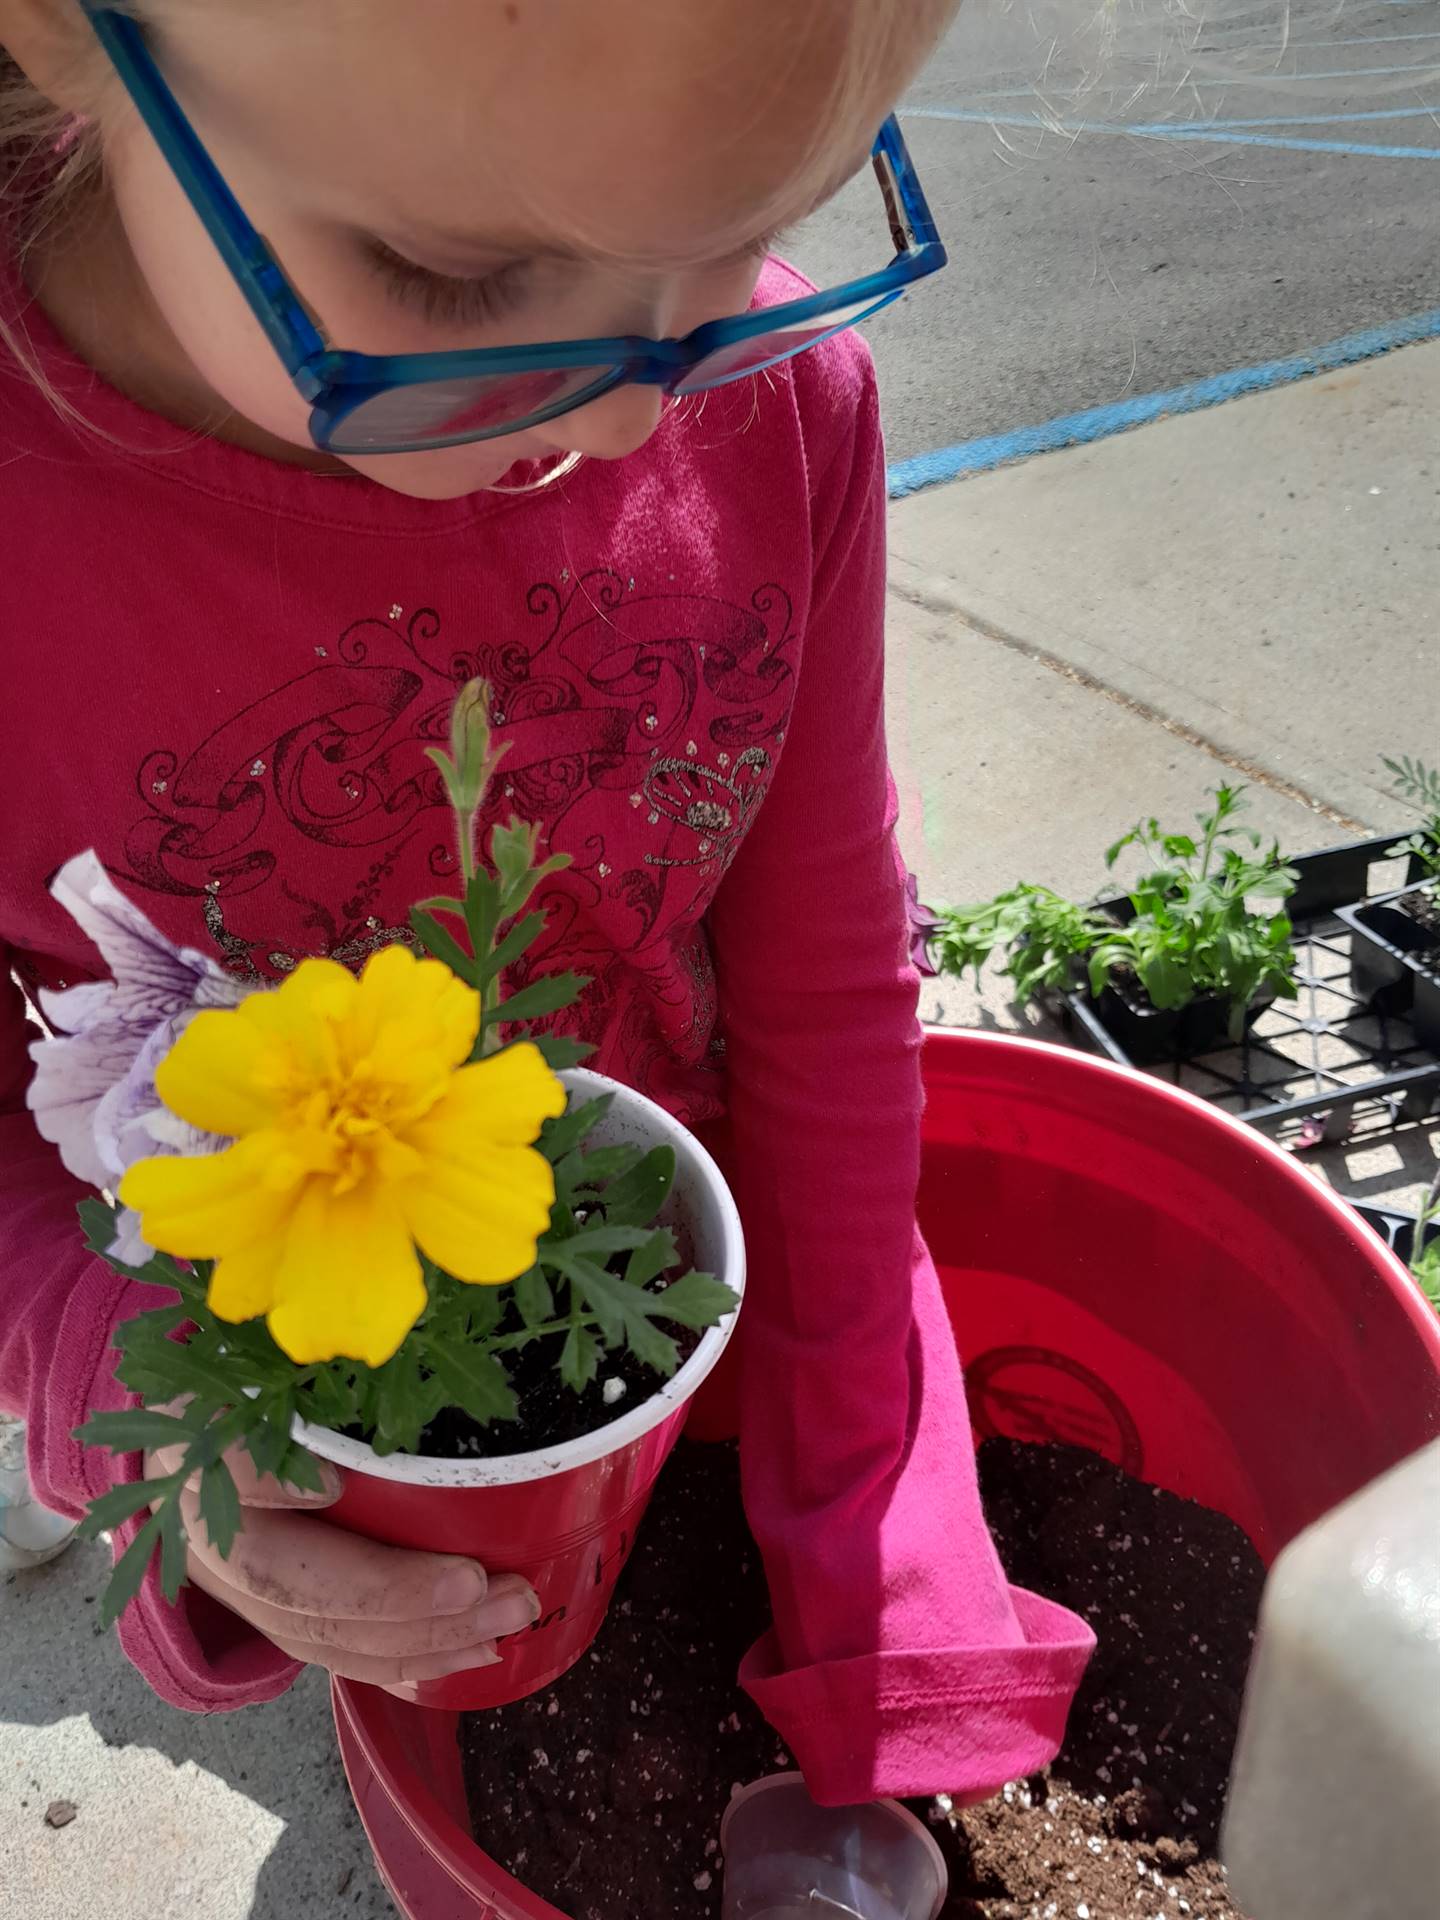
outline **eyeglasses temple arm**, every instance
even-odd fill
[[[87,17],[141,117],[179,181],[196,214],[233,273],[254,314],[293,376],[309,361],[326,351],[326,344],[268,246],[251,223],[211,159],[153,59],[135,21],[112,10],[85,5]]]

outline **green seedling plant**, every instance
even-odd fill
[[[105,1197],[89,1198],[79,1208],[87,1246],[120,1274],[179,1296],[124,1322],[116,1332],[117,1377],[141,1404],[92,1414],[77,1438],[118,1454],[173,1448],[176,1465],[167,1475],[119,1483],[93,1501],[81,1530],[94,1536],[145,1516],[110,1578],[99,1613],[106,1626],[128,1605],[157,1552],[164,1592],[173,1601],[186,1577],[182,1493],[194,1484],[210,1541],[227,1556],[242,1524],[241,1505],[224,1453],[242,1445],[257,1471],[303,1489],[321,1485],[316,1464],[295,1438],[296,1421],[365,1438],[377,1454],[420,1450],[426,1430],[442,1413],[459,1412],[481,1427],[518,1420],[525,1412],[508,1365],[524,1349],[540,1347],[565,1387],[579,1396],[595,1382],[606,1357],[624,1351],[659,1381],[674,1375],[683,1355],[675,1334],[712,1328],[738,1305],[738,1296],[715,1276],[689,1268],[673,1230],[659,1221],[677,1171],[674,1148],[592,1142],[615,1096],[603,1093],[545,1121],[537,1145],[554,1172],[554,1202],[531,1267],[506,1285],[466,1285],[424,1258],[426,1305],[392,1357],[377,1366],[344,1356],[302,1364],[279,1346],[262,1317],[237,1322],[217,1315],[208,1298],[213,1262],[155,1254],[137,1268],[116,1258],[116,1211]],[[452,714],[450,750],[432,750],[456,820],[460,890],[420,902],[410,914],[416,944],[474,990],[480,1006],[475,1060],[530,1039],[555,1071],[577,1065],[592,1049],[569,1037],[530,1032],[530,1022],[570,1007],[588,981],[572,973],[542,973],[507,992],[506,976],[545,930],[547,915],[531,905],[541,882],[568,863],[563,855],[540,856],[538,828],[516,818],[494,826],[482,851],[481,812],[506,747],[490,736],[488,688],[476,681],[462,690]]]
[[[1409,1265],[1410,1272],[1432,1307],[1440,1313],[1440,1232],[1428,1236],[1427,1231],[1432,1225],[1440,1224],[1440,1173],[1436,1174],[1418,1214]]]
[[[1133,981],[1157,1010],[1179,1010],[1203,995],[1215,994],[1229,1004],[1231,1037],[1239,1040],[1248,1008],[1259,998],[1294,998],[1297,991],[1291,921],[1282,908],[1297,882],[1297,872],[1236,817],[1244,811],[1243,788],[1216,788],[1213,807],[1198,817],[1196,833],[1167,833],[1153,817],[1138,823],[1107,850],[1106,867],[1112,870],[1131,849],[1145,859],[1141,873],[1127,891],[1128,917],[1094,904],[1079,905],[1042,886],[1019,884],[985,903],[942,911],[933,944],[940,970],[960,974],[996,961],[1022,1007],[1047,990],[1060,990],[1086,979],[1092,994]]]
[[[1422,814],[1422,825],[1396,849],[1397,855],[1410,855],[1418,867],[1424,884],[1431,885],[1440,880],[1440,770],[1403,755],[1399,760],[1386,757],[1383,763],[1392,775],[1395,790]]]

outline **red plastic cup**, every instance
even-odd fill
[[[362,1441],[300,1425],[296,1437],[341,1470],[342,1494],[324,1518],[355,1532],[396,1545],[472,1556],[491,1573],[521,1573],[541,1597],[541,1615],[529,1630],[500,1642],[501,1663],[419,1684],[419,1703],[426,1708],[469,1710],[505,1705],[547,1687],[582,1658],[598,1633],[660,1471],[683,1428],[691,1399],[720,1358],[737,1322],[734,1314],[705,1333],[684,1367],[621,1417],[594,1433],[542,1450],[483,1460],[445,1460],[405,1454],[378,1456]],[[609,1092],[614,1103],[591,1137],[594,1144],[671,1145],[678,1169],[661,1221],[675,1228],[687,1258],[743,1294],[745,1257],[739,1217],[723,1177],[711,1156],[681,1124],[650,1100],[597,1074],[578,1069],[563,1076],[581,1102]]]
[[[1440,1323],[1399,1263],[1347,1205],[1265,1138],[1214,1108],[1152,1079],[1083,1055],[997,1035],[932,1033],[924,1053],[928,1095],[920,1219],[939,1264],[968,1370],[975,1432],[1088,1445],[1139,1476],[1230,1514],[1268,1557],[1321,1514],[1440,1433]],[[420,1711],[374,1689],[341,1681],[333,1687],[342,1754],[377,1860],[405,1920],[567,1920],[509,1876],[470,1839],[453,1717]]]

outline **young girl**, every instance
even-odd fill
[[[898,264],[864,292],[762,320],[731,320],[811,293],[767,247],[865,164],[878,129],[950,15],[950,0],[426,0],[143,0],[130,22],[65,0],[0,0],[0,157],[5,268],[0,433],[5,642],[0,764],[0,1406],[26,1413],[38,1497],[76,1515],[113,1468],[71,1437],[88,1408],[121,1403],[108,1335],[141,1299],[80,1246],[73,1183],[24,1113],[28,1031],[21,994],[94,976],[99,960],[45,890],[58,865],[88,845],[171,939],[210,951],[244,982],[276,981],[306,953],[353,962],[396,938],[448,858],[445,806],[423,751],[460,680],[484,676],[509,750],[501,806],[536,820],[575,863],[549,887],[545,962],[593,976],[573,1028],[598,1048],[593,1064],[724,1137],[753,1263],[740,1395],[746,1499],[773,1591],[774,1625],[742,1677],[825,1801],[942,1789],[979,1796],[1052,1755],[1091,1639],[1064,1611],[1006,1586],[980,1513],[960,1375],[932,1264],[914,1229],[920,1114],[919,1035],[882,734],[884,490],[874,379],[851,323],[934,260],[898,136],[886,130],[872,227],[855,232],[855,277]],[[272,1699],[307,1661],[394,1689],[481,1661],[532,1617],[533,1594],[458,1558],[407,1553],[347,1536],[250,1475],[245,1530],[228,1563],[195,1539],[179,1606],[149,1585],[120,1628],[127,1652],[168,1701],[201,1712]],[[376,367],[344,356],[469,353],[471,360]]]

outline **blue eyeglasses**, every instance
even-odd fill
[[[913,283],[945,266],[947,258],[896,119],[888,118],[874,141],[873,160],[896,253],[886,268],[817,294],[706,323],[682,338],[611,337],[408,355],[370,355],[333,349],[314,323],[280,264],[243,211],[160,72],[134,21],[107,8],[84,8],[122,83],[299,392],[311,404],[310,433],[317,448],[341,455],[413,452],[473,442],[523,430],[562,415],[628,383],[655,386],[668,395],[692,394],[756,374],[872,316],[898,299]]]

